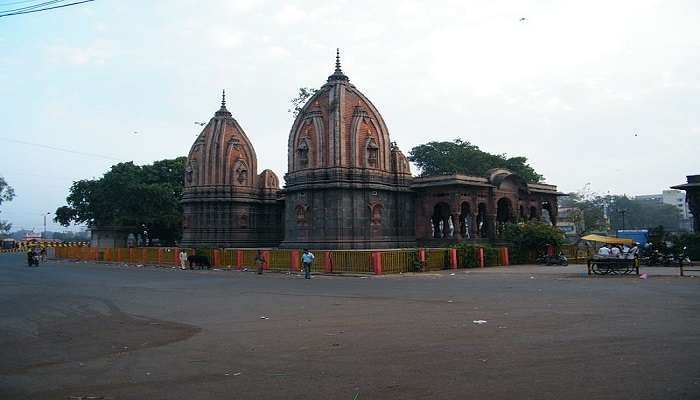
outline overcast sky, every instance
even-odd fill
[[[0,217],[13,223],[15,228],[42,229],[42,214],[63,205],[72,180],[100,177],[113,163],[132,160],[140,164],[186,155],[200,129],[193,121],[207,121],[219,107],[221,89],[226,88],[228,107],[256,147],[259,169],[270,168],[282,178],[286,170],[286,144],[292,118],[287,109],[299,86],[320,87],[333,70],[335,48],[340,46],[344,73],[380,109],[393,139],[407,153],[414,146],[433,140],[465,139],[490,152],[526,156],[533,167],[564,192],[577,191],[588,183],[596,193],[652,194],[685,181],[685,174],[700,174],[700,4],[697,0],[565,1],[410,1],[100,0],[89,3],[47,12],[0,18],[0,173],[16,189],[17,199],[2,206]],[[88,154],[68,153],[16,142],[36,143]],[[17,7],[11,0],[0,0],[1,10]]]

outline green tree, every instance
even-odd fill
[[[137,166],[131,162],[116,164],[101,179],[74,181],[67,198],[67,205],[57,208],[55,221],[65,226],[74,223],[85,223],[98,226],[112,225],[133,227],[133,234],[145,234],[149,241],[158,238],[163,243],[172,243],[181,237],[182,211],[180,200],[184,184],[183,178],[185,169],[186,157],[180,157],[175,159],[156,161],[151,165]]]
[[[477,146],[460,139],[456,139],[452,142],[446,141],[438,142],[434,141],[414,147],[409,154],[409,160],[415,163],[420,168],[422,176],[458,173],[470,175],[484,176],[488,170],[495,168],[505,168],[519,175],[527,181],[533,183],[542,181],[544,177],[536,172],[527,162],[527,157],[508,157],[504,154],[497,155],[483,151]]]
[[[557,227],[546,224],[538,223],[529,223],[525,224],[505,224],[503,238],[513,244],[513,257],[514,263],[523,263],[532,261],[538,253],[542,253],[547,245],[552,245],[556,247],[561,246],[564,240],[564,234]]]
[[[310,98],[318,91],[317,89],[305,87],[301,87],[297,96],[291,100],[292,108],[288,109],[288,112],[292,113],[294,119],[296,118],[308,100]]]
[[[614,230],[623,229],[623,214],[624,216],[624,229],[649,229],[653,227],[662,226],[667,230],[677,230],[679,223],[679,214],[676,208],[671,205],[648,201],[632,199],[623,195],[607,195],[603,196],[588,192],[585,189],[577,193],[571,193],[559,201],[561,207],[574,207],[582,210],[585,227],[585,232]]]
[[[679,225],[680,219],[678,210],[672,205],[658,203],[640,200],[631,199],[625,196],[610,196],[605,198],[609,205],[608,212],[611,228],[615,230],[623,229],[647,229],[658,226],[662,226],[667,230],[677,230]]]
[[[15,197],[15,193],[13,188],[7,183],[4,177],[0,176],[0,205],[5,201],[11,201]],[[6,221],[0,220],[0,232],[5,234],[10,231],[12,224]]]

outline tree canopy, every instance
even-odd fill
[[[55,221],[65,226],[74,223],[85,223],[96,226],[106,226],[113,225],[133,228],[133,233],[145,234],[148,239],[158,238],[165,243],[171,243],[181,238],[182,212],[180,200],[184,184],[183,180],[186,161],[186,157],[173,158],[155,162],[151,165],[138,166],[130,162],[116,164],[99,179],[75,181],[71,186],[66,205],[57,209]]]
[[[508,157],[504,154],[493,154],[483,151],[479,147],[461,139],[456,139],[451,142],[445,141],[440,142],[434,141],[414,147],[410,152],[408,158],[420,168],[422,176],[460,173],[469,175],[484,176],[488,170],[495,168],[505,168],[520,176],[529,182],[534,183],[542,181],[544,177],[536,172],[527,162],[527,157]]]
[[[649,229],[653,227],[662,226],[668,230],[677,230],[679,225],[679,213],[675,206],[650,201],[633,199],[623,195],[602,195],[579,193],[570,193],[569,195],[561,199],[559,204],[563,207],[574,207],[582,210],[585,227],[585,231],[605,231],[609,229],[616,230],[623,229],[623,213],[624,215],[624,229]]]
[[[5,181],[4,177],[0,176],[0,205],[5,201],[11,201],[15,196],[14,189]],[[0,220],[0,233],[7,232],[11,229],[12,224],[6,221]]]
[[[301,87],[297,96],[291,100],[291,107],[293,108],[288,109],[288,112],[292,113],[293,118],[296,118],[301,111],[303,107],[306,103],[317,91],[315,88]]]

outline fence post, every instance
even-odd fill
[[[158,261],[158,265],[162,265],[163,264],[162,259],[163,261],[163,249],[159,247],[157,253]]]
[[[480,268],[484,268],[485,264],[484,255],[484,249],[483,247],[479,247],[478,249],[477,256],[478,257],[477,259]]]
[[[264,261],[263,264],[263,269],[265,270],[269,270],[270,268],[270,261],[271,251],[269,250],[263,250],[262,253]]]
[[[220,266],[220,255],[221,257],[220,250],[218,249],[214,249],[213,252],[213,267],[215,267],[215,268]]]
[[[500,250],[502,250],[502,262],[503,266],[509,266],[509,251],[508,247],[504,247]]]
[[[450,248],[449,251],[450,261],[450,265],[451,269],[457,269],[458,262],[457,261],[457,249],[455,248]]]
[[[243,258],[243,251],[239,249],[237,250],[236,251],[236,265],[238,270],[242,270]]]
[[[178,267],[180,266],[180,258],[179,260],[180,249],[176,247],[171,249],[174,253],[173,260],[173,264]]]
[[[332,258],[330,250],[325,252],[324,263],[324,273],[332,273]]]
[[[422,265],[425,265],[426,259],[426,252],[424,248],[420,248],[419,251],[419,259]]]
[[[381,252],[372,252],[372,258],[374,274],[377,275],[382,275],[382,267],[381,256]]]
[[[290,263],[291,271],[294,272],[300,272],[300,257],[299,252],[298,250],[294,250],[290,252]]]

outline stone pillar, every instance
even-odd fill
[[[452,238],[454,239],[461,240],[462,236],[461,234],[461,230],[460,213],[458,212],[453,212],[451,215],[452,222],[454,227],[453,232]]]
[[[486,237],[491,240],[495,240],[496,238],[496,214],[487,214],[484,219],[484,224],[486,228]]]

